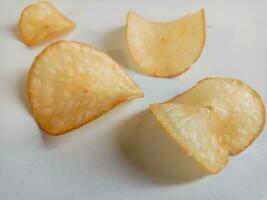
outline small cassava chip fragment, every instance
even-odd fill
[[[87,45],[75,42],[59,41],[50,45],[37,56],[33,64],[29,73],[28,84],[28,92],[30,105],[35,118],[42,129],[52,135],[58,135],[79,127],[84,124],[100,116],[120,103],[134,98],[143,97],[143,94],[137,86],[126,74],[115,61],[114,61],[107,55]]]
[[[28,46],[32,46],[36,45],[41,42],[50,38],[70,31],[75,28],[75,24],[64,16],[53,6],[49,3],[45,1],[40,2],[27,6],[22,12],[19,22],[19,30],[20,36],[23,42]]]
[[[126,24],[126,36],[128,48],[131,55],[138,65],[138,69],[148,75],[159,77],[174,77],[184,72],[190,68],[193,63],[197,60],[201,53],[205,43],[205,21],[204,10],[199,11],[172,22],[165,23],[161,23],[150,21],[140,16],[133,12],[129,12]]]

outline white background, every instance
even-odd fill
[[[36,48],[28,48],[16,38],[17,24],[21,10],[32,1],[0,0],[0,200],[33,200],[62,199],[66,200],[105,199],[154,199],[184,199],[189,200],[198,199],[219,200],[232,199],[267,200],[267,137],[265,130],[254,144],[239,156],[234,157],[219,175],[207,176],[191,159],[187,158],[177,145],[166,136],[147,109],[150,103],[160,102],[168,99],[189,88],[201,79],[211,76],[219,76],[236,78],[244,81],[257,90],[267,103],[267,1],[229,0],[222,1],[170,0],[157,1],[153,0],[146,1],[142,0],[129,1],[123,0],[96,1],[92,0],[56,0],[51,2],[78,25],[72,33],[57,38],[81,41],[92,45],[108,53],[125,68],[145,93],[145,98],[132,101],[117,107],[97,120],[67,134],[59,137],[51,137],[41,132],[32,116],[27,104],[26,85],[27,73],[34,58],[49,42],[44,43]],[[178,77],[170,79],[151,78],[129,70],[130,62],[124,42],[123,28],[128,10],[132,10],[152,20],[163,21],[173,20],[187,13],[196,11],[204,7],[206,14],[207,39],[203,53],[190,70]]]

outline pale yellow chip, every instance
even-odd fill
[[[64,16],[54,7],[49,3],[45,1],[40,2],[27,6],[22,12],[19,22],[19,28],[20,36],[23,42],[28,46],[33,46],[41,42],[50,38],[70,31],[75,28],[75,24]]]
[[[259,94],[246,84],[239,80],[223,78],[208,78],[201,81],[195,86],[184,93],[174,98],[170,102],[184,103],[189,104],[199,105],[210,108],[213,111],[224,127],[224,134],[223,134],[225,142],[228,147],[229,151],[232,155],[236,155],[245,149],[257,138],[264,128],[265,122],[265,111],[264,104]]]
[[[228,159],[225,155],[226,147],[228,155],[235,155],[241,152],[249,146],[259,136],[263,129],[265,124],[265,111],[264,104],[260,96],[254,90],[244,83],[238,80],[223,78],[208,78],[201,81],[194,87],[172,99],[162,104],[151,105],[151,109],[153,113],[170,135],[190,154],[203,166],[211,173],[217,172],[224,166]],[[212,143],[219,144],[218,142],[222,142],[217,149],[212,150],[208,145]],[[218,138],[216,142],[212,142],[214,136]],[[206,148],[206,151],[202,151],[203,144]],[[210,162],[214,160],[214,167]],[[223,154],[218,154],[218,149]],[[215,160],[212,155],[217,155]],[[208,158],[205,160],[200,158]]]
[[[107,55],[87,45],[75,42],[59,41],[50,45],[37,56],[33,64],[29,73],[28,84],[28,92],[30,105],[35,118],[42,129],[52,135],[58,135],[79,127],[84,124],[95,119],[122,102],[139,97],[143,97],[143,94],[137,86],[126,74],[115,61],[114,61]]]
[[[126,35],[128,48],[130,53],[138,65],[140,70],[149,75],[159,77],[171,77],[179,75],[189,69],[193,63],[197,60],[201,53],[205,43],[205,19],[204,10],[201,10],[193,14],[189,15],[177,20],[167,23],[159,23],[150,21],[140,16],[133,12],[129,12],[126,25]]]
[[[213,114],[208,108],[197,106],[184,104],[174,103],[167,103],[165,104],[155,104],[150,106],[152,112],[156,117],[168,134],[191,156],[203,166],[207,170],[212,173],[216,173],[220,171],[225,165],[228,161],[229,157],[227,148],[223,142],[222,133],[223,133],[223,129]]]

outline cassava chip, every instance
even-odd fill
[[[29,102],[35,118],[42,129],[52,135],[58,135],[79,127],[84,124],[100,116],[120,103],[125,101],[143,96],[143,94],[137,86],[125,73],[116,62],[112,60],[109,56],[87,45],[75,42],[59,41],[50,45],[37,56],[29,72],[28,87]]]
[[[183,148],[187,151],[187,153],[200,163],[205,169],[212,173],[216,173],[221,170],[228,161],[229,157],[227,148],[223,142],[221,134],[223,130],[220,124],[218,123],[216,118],[210,110],[204,107],[199,106],[175,103],[167,103],[165,104],[157,104],[151,105],[151,112],[155,115],[157,119],[166,130],[167,133]]]
[[[126,33],[128,48],[130,53],[138,65],[141,71],[149,75],[159,77],[171,77],[176,76],[184,72],[191,67],[192,64],[197,60],[201,53],[205,43],[205,21],[204,10],[201,10],[193,14],[189,15],[177,20],[167,23],[159,23],[150,21],[140,16],[133,12],[129,12],[126,25]]]
[[[209,137],[212,144],[212,135],[218,138],[215,144],[221,141],[226,148],[229,155],[236,155],[248,147],[257,138],[264,128],[265,122],[265,108],[260,96],[251,88],[247,85],[239,80],[223,78],[208,78],[201,81],[194,87],[172,99],[162,104],[156,105],[152,105],[151,109],[153,113],[167,131],[175,140],[178,143],[210,172],[217,172],[224,165],[227,160],[225,156],[218,156],[219,161],[214,160],[216,167],[209,165],[212,157],[207,142],[200,138]],[[206,147],[206,155],[202,155],[208,158],[209,162],[201,160],[201,144]],[[189,116],[181,113],[185,113],[185,109],[189,110],[194,108],[194,114]],[[221,149],[222,143],[217,148]],[[217,152],[214,149],[213,156]],[[190,109],[184,107],[188,105]]]
[[[234,155],[239,153],[251,144],[259,135],[264,128],[265,120],[265,110],[263,102],[259,94],[246,84],[239,80],[223,78],[208,78],[199,82],[196,86],[171,100],[170,102],[174,102],[198,105],[206,107],[212,110],[224,127],[224,135],[223,133],[224,140],[228,147],[230,153]]]
[[[75,28],[75,24],[71,21],[65,17],[54,7],[50,3],[42,1],[35,4],[29,5],[23,10],[19,21],[19,26],[20,36],[23,42],[28,46],[33,46],[37,44],[54,36],[68,32]]]

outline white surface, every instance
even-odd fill
[[[26,85],[27,73],[34,58],[48,43],[43,44],[36,48],[29,49],[15,37],[15,31],[21,10],[31,2],[10,0],[6,1],[0,0],[0,148],[0,198],[4,200],[33,200],[62,199],[66,200],[105,199],[161,199],[195,199],[222,200],[229,199],[241,200],[248,199],[267,200],[267,138],[265,130],[252,146],[239,156],[232,158],[230,162],[219,175],[207,176],[168,138],[147,110],[149,103],[163,101],[189,88],[199,80],[208,76],[221,76],[237,78],[246,82],[258,91],[267,103],[267,14],[266,10],[267,2],[262,0],[254,1],[218,1],[170,0],[158,1],[152,0],[118,1],[86,1],[78,0],[50,1],[67,16],[77,23],[78,27],[75,31],[57,39],[76,40],[89,43],[113,56],[122,65],[126,67],[130,65],[124,45],[123,27],[128,10],[133,10],[151,19],[163,21],[172,20],[203,7],[206,11],[207,37],[205,48],[198,62],[185,74],[172,79],[151,78],[129,70],[130,75],[145,93],[145,97],[119,106],[102,117],[68,134],[58,137],[50,137],[41,133],[27,106]]]

